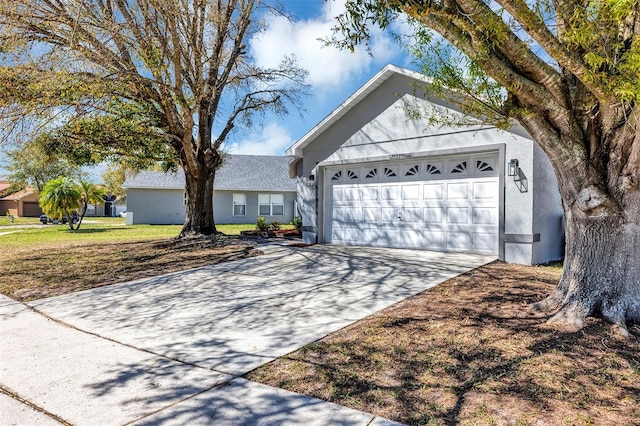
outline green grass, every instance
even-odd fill
[[[86,218],[79,230],[71,231],[67,225],[54,224],[40,225],[37,218],[18,218],[22,219],[36,219],[35,221],[25,221],[22,225],[38,225],[21,228],[17,225],[14,232],[0,236],[0,243],[5,248],[17,247],[38,246],[85,242],[89,241],[94,243],[148,239],[159,239],[176,237],[180,232],[182,225],[125,225],[125,220],[121,218],[92,218]],[[255,224],[222,224],[217,226],[218,230],[227,235],[239,235],[242,230],[255,230]],[[283,229],[292,229],[293,225],[283,225]],[[0,230],[0,233],[13,231],[12,230]]]
[[[0,226],[12,226],[27,225],[31,225],[40,223],[39,218],[25,217],[14,217],[14,221],[12,224],[8,215],[0,216]]]
[[[18,229],[12,233],[0,236],[0,241],[4,247],[8,248],[18,246],[22,248],[29,246],[38,246],[90,242],[94,243],[148,239],[155,239],[175,237],[180,233],[181,225],[140,225],[126,226],[123,222],[119,224],[111,223],[83,223],[79,230],[71,231],[67,225],[55,225],[51,224],[34,227]]]

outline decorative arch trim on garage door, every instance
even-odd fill
[[[461,155],[325,167],[324,241],[328,243],[355,245],[426,249],[442,251],[454,251],[498,255],[499,243],[500,204],[498,152],[469,155]]]

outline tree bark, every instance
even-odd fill
[[[562,277],[556,289],[547,299],[534,305],[535,310],[556,311],[548,322],[575,330],[582,328],[584,319],[590,316],[598,316],[610,321],[618,326],[624,335],[628,337],[627,322],[632,321],[640,322],[640,195],[635,191],[626,196],[617,206],[623,208],[608,208],[595,214],[586,214],[584,203],[577,202],[570,206],[565,205],[566,239],[567,243]]]
[[[208,169],[206,165],[200,163],[199,167],[194,170],[184,166],[186,195],[185,218],[185,223],[178,238],[197,235],[211,235],[217,233],[213,212],[213,191],[216,168]]]

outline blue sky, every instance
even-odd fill
[[[285,150],[306,133],[389,62],[399,66],[409,66],[407,59],[390,35],[379,31],[374,31],[370,46],[373,56],[369,55],[364,48],[357,49],[355,53],[341,51],[331,47],[323,47],[320,38],[331,36],[331,29],[335,24],[335,17],[344,11],[344,0],[327,1],[323,0],[283,0],[284,7],[297,19],[293,23],[283,18],[269,18],[269,29],[258,38],[250,40],[249,48],[257,63],[266,67],[276,65],[284,54],[293,54],[297,57],[299,66],[309,71],[308,82],[311,86],[310,96],[304,99],[306,111],[302,119],[296,111],[284,118],[270,117],[247,134],[238,133],[228,141],[226,148],[229,152],[258,155],[283,155]]]
[[[390,35],[376,30],[369,45],[374,56],[369,55],[362,46],[353,53],[323,46],[320,38],[331,36],[331,29],[335,24],[335,17],[344,11],[344,0],[281,0],[286,10],[296,19],[292,22],[281,17],[268,17],[268,29],[258,37],[249,40],[248,45],[251,53],[257,63],[263,67],[276,66],[284,55],[294,54],[298,59],[298,65],[310,71],[307,81],[311,86],[310,93],[304,100],[305,112],[302,119],[296,110],[286,117],[268,117],[252,129],[237,132],[228,139],[225,150],[231,153],[259,155],[283,155],[286,149],[306,133],[388,63],[409,67],[408,60]],[[92,179],[99,182],[104,166],[91,170]],[[0,176],[3,171],[0,164]]]

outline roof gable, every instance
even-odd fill
[[[428,85],[430,82],[429,78],[419,73],[390,64],[386,66],[332,112],[300,139],[286,150],[286,155],[294,156],[298,158],[302,158],[303,150],[351,111],[361,104],[365,99],[391,78],[395,76],[406,77],[408,81],[412,80],[419,84]],[[507,130],[510,132],[530,139],[530,137],[527,133],[519,124],[515,124],[513,128]],[[460,112],[456,106],[448,102],[443,100],[446,107],[453,111]],[[478,126],[483,127],[494,127],[489,125],[483,124],[479,121]],[[389,105],[390,106],[398,99],[393,99]]]
[[[228,155],[226,155],[223,165],[217,172],[214,186],[214,190],[263,191],[296,191],[296,185],[295,180],[289,178],[289,168],[290,158],[281,156]],[[185,189],[185,179],[183,170],[177,172],[156,172],[144,171],[131,178],[127,179],[122,186],[127,189]]]

